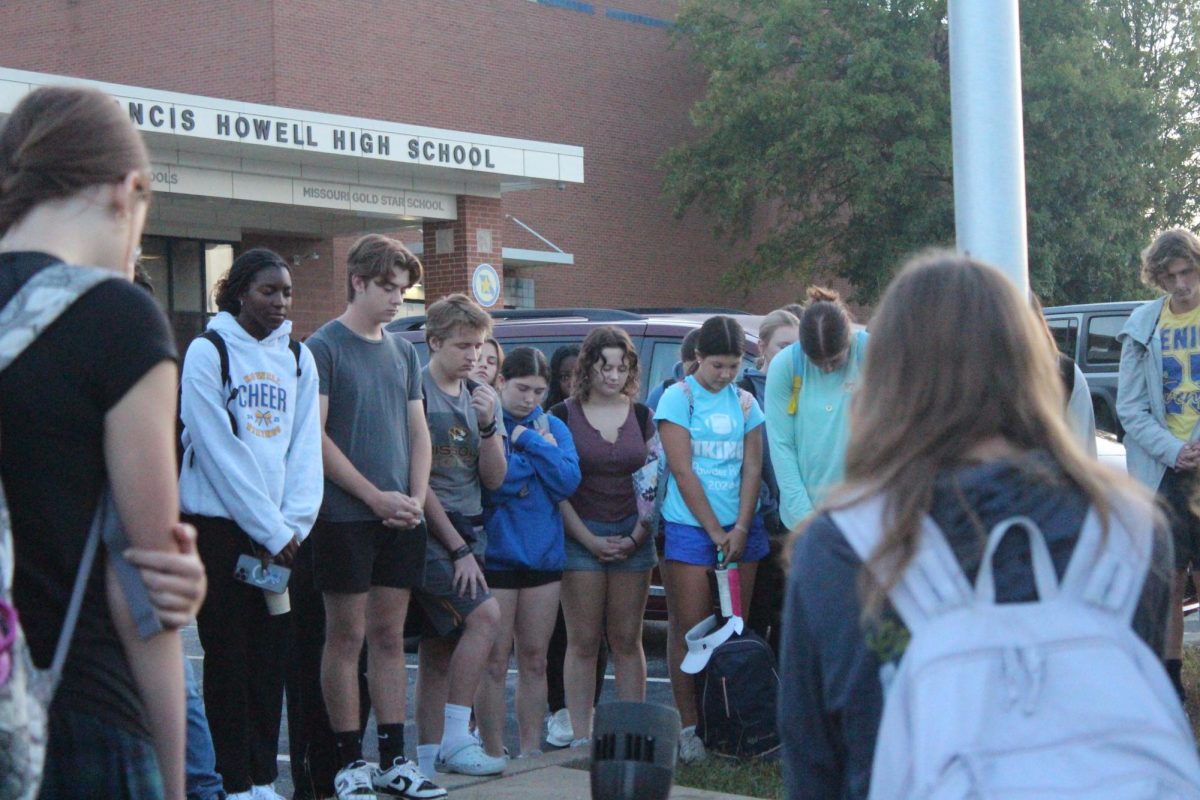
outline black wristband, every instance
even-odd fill
[[[497,427],[496,421],[494,419],[489,425],[480,427],[479,430],[480,437],[483,439],[491,438],[496,433]]]
[[[467,556],[472,555],[472,551],[469,544],[464,544],[449,554],[451,562],[456,562]]]

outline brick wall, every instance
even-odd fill
[[[656,164],[669,148],[692,134],[687,110],[703,89],[703,81],[667,28],[609,17],[612,9],[664,20],[674,18],[676,0],[595,0],[590,14],[529,0],[476,0],[472,2],[352,0],[257,0],[217,2],[178,0],[167,6],[145,0],[50,0],[37,4],[0,4],[0,65],[67,74],[157,88],[454,129],[580,145],[585,149],[585,184],[505,194],[501,213],[516,216],[577,258],[574,266],[520,270],[520,276],[535,278],[538,305],[635,305],[732,304],[762,311],[796,298],[798,287],[775,284],[746,298],[728,295],[717,281],[739,253],[711,236],[709,222],[697,213],[676,222],[661,192],[662,175]],[[495,239],[511,246],[541,249],[545,246],[506,219],[498,221]],[[341,286],[335,268],[329,282]],[[343,263],[335,248],[331,264]]]

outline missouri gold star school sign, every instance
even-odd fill
[[[388,121],[226,100],[19,70],[0,68],[0,116],[7,115],[25,94],[40,86],[70,84],[94,86],[111,95],[145,136],[151,153],[154,191],[346,211],[363,217],[456,219],[458,194],[499,198],[502,192],[584,182],[582,147],[418,126]]]
[[[472,292],[477,302],[485,308],[490,308],[498,302],[501,294],[501,284],[498,273],[492,265],[485,263],[481,263],[473,271],[471,283]]]

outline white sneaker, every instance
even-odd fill
[[[334,784],[335,790],[338,800],[361,800],[366,797],[374,800],[376,795],[372,779],[377,770],[375,766],[363,760],[359,760],[339,770],[335,777]]]
[[[273,784],[267,784],[265,785],[254,785],[251,791],[251,797],[255,800],[285,800],[285,798],[276,792]]]
[[[696,764],[706,762],[707,754],[703,742],[696,734],[694,726],[690,726],[681,732],[678,747],[678,760],[685,764]]]
[[[508,760],[505,756],[497,757],[488,755],[478,742],[472,740],[444,758],[440,751],[435,763],[435,768],[440,772],[477,776],[499,775],[504,771]]]
[[[547,743],[553,747],[562,748],[569,746],[575,738],[568,710],[563,708],[551,715],[548,720],[547,727]]]
[[[378,768],[373,771],[372,782],[375,792],[384,796],[405,798],[409,800],[428,800],[447,796],[447,791],[428,780],[415,763],[409,761],[402,756],[396,758],[387,769]]]

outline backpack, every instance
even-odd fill
[[[1029,800],[1044,798],[1195,798],[1200,796],[1200,762],[1187,720],[1158,658],[1130,627],[1151,561],[1153,517],[1127,502],[1116,503],[1105,538],[1095,509],[1090,509],[1063,579],[1059,584],[1045,538],[1034,521],[1018,516],[999,522],[989,533],[974,588],[970,586],[941,530],[926,516],[914,559],[888,597],[913,637],[897,669],[884,683],[885,703],[873,762],[870,799],[901,798],[1019,798]],[[1027,534],[1038,602],[996,604],[992,558],[1001,541],[1010,530]],[[879,544],[883,529],[884,499],[877,497],[832,513],[833,520],[864,563]],[[887,679],[891,664],[882,667],[881,678]]]
[[[238,433],[237,421],[229,406],[237,397],[237,388],[233,386],[230,371],[230,362],[226,343],[220,334],[210,329],[202,333],[199,337],[211,342],[218,354],[222,386],[227,395],[223,404],[228,414],[232,432],[236,437]],[[182,441],[185,427],[182,418],[182,383],[181,381],[179,400],[177,404],[178,415],[177,428],[178,453],[180,464],[188,446]],[[300,342],[289,337],[288,347],[296,360],[296,378],[301,377],[301,367]],[[194,450],[190,456],[190,465],[194,467]]]
[[[707,665],[696,678],[695,698],[697,714],[696,732],[710,751],[737,759],[770,758],[778,755],[781,745],[777,724],[777,697],[780,683],[774,656],[768,644],[748,627],[740,634],[735,634],[712,650]]]
[[[112,522],[108,517],[111,504],[102,496],[90,528],[50,668],[42,671],[34,666],[12,597],[14,561],[11,521],[3,488],[0,484],[0,738],[4,746],[0,758],[0,800],[31,800],[38,795],[46,752],[48,709],[60,679],[83,601],[86,585],[103,532]],[[26,282],[0,312],[0,371],[8,367],[37,337],[90,288],[116,276],[101,269],[85,269],[59,264],[42,269]]]

